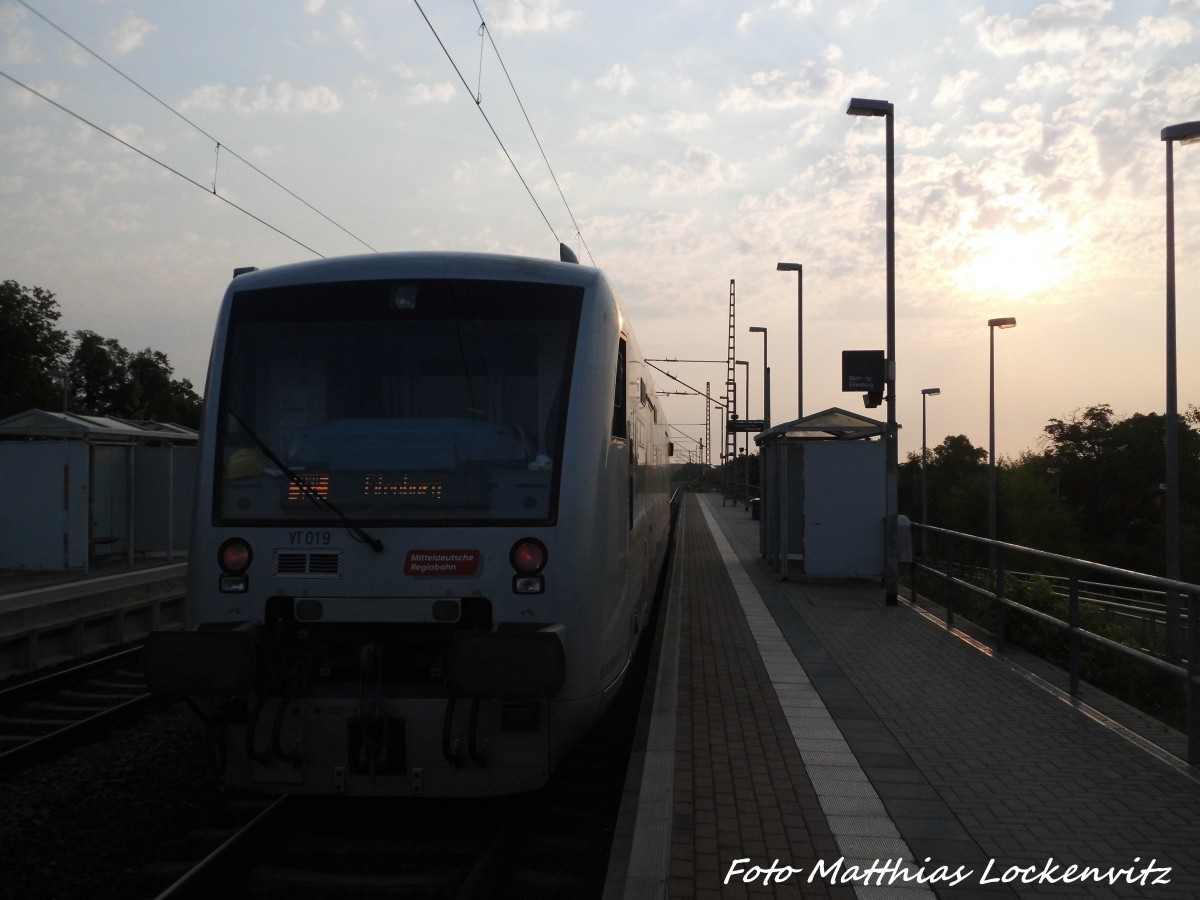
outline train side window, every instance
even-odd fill
[[[627,414],[626,359],[627,351],[626,340],[622,337],[619,342],[612,427],[612,437],[624,439],[628,437]]]

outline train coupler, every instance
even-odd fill
[[[407,770],[407,761],[405,720],[379,716],[356,716],[347,720],[347,731],[349,771],[353,774],[375,776],[401,775]]]

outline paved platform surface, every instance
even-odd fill
[[[906,603],[888,608],[877,583],[783,582],[758,555],[758,525],[742,507],[722,506],[719,495],[685,498],[672,591],[667,603],[654,712],[638,779],[639,808],[624,879],[610,875],[606,897],[718,897],[949,898],[1080,897],[1084,898],[1200,898],[1200,776],[1165,754],[1151,752],[1062,699],[1021,668],[1039,665],[1014,653],[1007,659],[987,654]],[[1182,747],[1182,737],[1091,690],[1085,700],[1170,748]]]

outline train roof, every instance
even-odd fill
[[[260,270],[237,270],[231,290],[240,290],[325,282],[361,280],[382,280],[416,278],[459,278],[473,280],[511,280],[592,286],[604,280],[599,270],[589,266],[547,259],[487,253],[438,251],[407,251],[347,256],[288,264]]]

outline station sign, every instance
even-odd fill
[[[881,350],[866,350],[852,351],[842,351],[842,392],[882,393],[885,388],[886,377],[885,352]]]
[[[748,432],[757,433],[766,430],[766,424],[764,419],[746,419],[730,418],[727,422],[727,433],[737,433]]]

